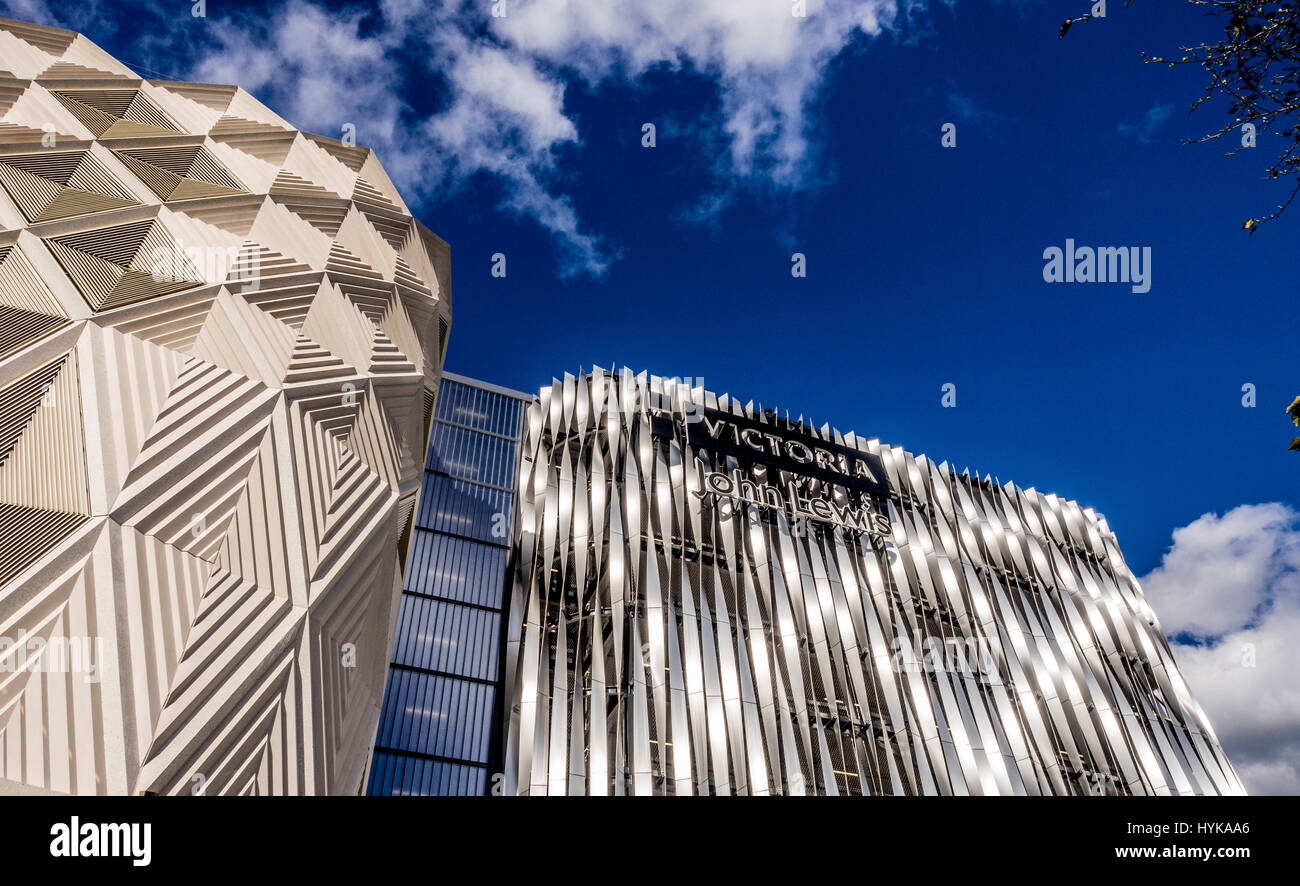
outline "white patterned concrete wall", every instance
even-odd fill
[[[76,33],[0,19],[0,779],[12,789],[75,793],[357,793],[373,736],[391,640],[392,616],[450,319],[449,248],[411,216],[371,150],[298,131],[237,87],[144,80]]]

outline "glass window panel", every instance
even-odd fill
[[[393,667],[390,672],[381,718],[377,744],[383,747],[483,763],[487,762],[495,686],[453,678],[426,674]]]
[[[503,607],[507,551],[503,548],[422,530],[416,530],[406,584],[407,589],[415,592],[498,609]]]
[[[437,474],[426,474],[417,523],[420,527],[502,544],[508,541],[512,527],[513,494]]]
[[[518,434],[523,410],[523,402],[514,398],[444,379],[438,395],[435,411],[435,418],[476,429],[513,437]]]
[[[480,796],[486,794],[487,772],[485,767],[444,761],[431,760],[378,750],[373,760],[367,793],[371,795],[392,796],[427,795],[458,796]]]
[[[500,615],[477,608],[403,594],[394,644],[393,663],[484,680],[496,680]]]
[[[458,478],[512,488],[515,475],[516,445],[514,441],[475,432],[446,424],[435,424],[432,430],[426,467]]]

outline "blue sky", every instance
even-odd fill
[[[1300,207],[1248,238],[1242,220],[1267,213],[1290,192],[1263,179],[1274,137],[1261,132],[1258,149],[1226,159],[1227,144],[1183,146],[1181,140],[1220,126],[1222,107],[1186,112],[1202,86],[1198,70],[1142,64],[1141,51],[1174,54],[1179,45],[1215,37],[1214,25],[1185,3],[1140,0],[1056,39],[1060,22],[1090,2],[815,0],[792,32],[789,0],[758,0],[741,8],[721,0],[628,2],[607,15],[557,0],[508,0],[505,18],[492,18],[483,2],[390,0],[381,7],[295,0],[263,6],[209,2],[198,19],[181,3],[62,6],[26,0],[1,4],[9,15],[76,28],[146,75],[240,83],[296,124],[334,137],[351,122],[361,143],[374,146],[422,220],[452,244],[455,316],[447,369],[528,391],[593,362],[697,379],[725,391],[1097,507],[1116,531],[1135,574],[1155,576],[1152,598],[1168,629],[1198,655],[1243,637],[1274,641],[1300,596],[1300,455],[1284,451],[1293,431],[1282,410],[1300,390],[1295,339]],[[1045,283],[1043,251],[1070,238],[1081,245],[1150,247],[1151,286]],[[1259,724],[1256,784],[1300,791],[1300,744],[1279,749],[1262,734],[1300,724],[1300,702],[1291,696],[1286,720]],[[1183,613],[1216,608],[1216,587],[1195,595],[1187,584],[1209,574],[1235,576],[1240,613],[1229,623]],[[1221,681],[1201,691],[1208,695],[1241,693],[1241,684]],[[956,124],[956,148],[940,147],[942,124]],[[1167,558],[1178,527],[1199,527],[1180,536],[1182,560]],[[793,252],[806,255],[807,277],[791,277]],[[657,147],[642,147],[642,124],[656,124]],[[491,276],[493,254],[506,254],[507,277]],[[940,405],[946,383],[956,384],[956,408]],[[1254,384],[1257,408],[1242,407],[1244,384]],[[1207,687],[1217,665],[1201,661]]]

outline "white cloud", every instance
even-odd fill
[[[611,258],[597,237],[583,231],[569,199],[551,188],[558,150],[578,140],[577,130],[563,111],[564,84],[541,73],[529,58],[446,20],[456,2],[445,0],[442,11],[412,0],[386,0],[380,10],[327,9],[308,0],[290,0],[267,14],[216,20],[211,44],[203,48],[188,76],[200,81],[237,84],[255,94],[297,127],[340,138],[345,124],[355,125],[357,142],[373,148],[408,201],[433,202],[485,173],[502,184],[504,208],[534,219],[554,236],[562,273],[603,273]],[[406,88],[446,83],[447,99],[436,113],[421,118],[404,98]]]
[[[56,18],[44,0],[7,0],[3,4],[3,10],[6,16],[20,20],[55,26],[60,26]]]
[[[476,39],[453,27],[432,31],[427,38],[436,57],[442,60],[442,73],[450,87],[451,99],[444,109],[425,121],[422,128],[440,168],[436,180],[445,187],[453,187],[482,172],[492,176],[505,186],[505,207],[534,219],[551,232],[561,253],[561,274],[583,272],[599,276],[612,259],[597,237],[582,230],[570,199],[551,188],[560,149],[579,140],[577,129],[563,111],[564,84],[543,74],[531,59],[494,43]]]
[[[795,16],[796,0],[631,0],[597,3],[576,0],[519,0],[516,11],[492,21],[495,31],[508,45],[555,66],[573,70],[592,83],[614,76],[634,79],[654,68],[686,69],[717,80],[726,131],[729,136],[731,169],[740,176],[763,175],[779,186],[795,187],[804,180],[809,152],[806,106],[821,84],[831,61],[858,37],[874,37],[895,26],[916,3],[896,0],[806,0],[803,16]]]
[[[332,135],[347,121],[358,125],[358,140],[375,148],[404,194],[434,199],[485,174],[504,188],[504,208],[534,219],[554,235],[564,273],[602,274],[616,254],[596,234],[585,230],[562,184],[559,165],[565,151],[582,141],[577,122],[565,106],[566,85],[577,79],[589,85],[634,83],[650,71],[667,69],[702,76],[715,83],[727,149],[716,172],[722,179],[720,195],[751,184],[793,189],[807,184],[815,167],[813,129],[807,112],[835,57],[855,42],[899,31],[926,0],[806,0],[806,16],[797,18],[795,0],[505,0],[506,16],[493,18],[491,0],[385,0],[379,10],[327,9],[308,0],[290,0],[272,12],[213,20],[215,40],[203,50],[191,74],[195,79],[243,84],[297,125]],[[435,111],[421,119],[401,97],[404,89],[422,85],[442,91]],[[675,108],[647,109],[647,119],[673,113]],[[716,197],[699,203],[717,210],[725,201]]]
[[[1167,104],[1153,106],[1148,109],[1137,124],[1119,122],[1117,129],[1122,134],[1133,137],[1144,143],[1150,143],[1154,138],[1156,132],[1173,113],[1175,106]]]
[[[1161,618],[1162,628],[1170,635],[1186,633],[1209,638],[1251,625],[1257,614],[1277,598],[1300,599],[1300,535],[1296,525],[1300,515],[1281,503],[1240,506],[1222,516],[1207,514],[1173,532],[1173,546],[1165,555],[1160,566],[1143,579],[1144,593]]]
[[[1300,794],[1300,615],[1300,512],[1279,503],[1240,506],[1221,516],[1209,514],[1174,532],[1174,544],[1159,567],[1141,580],[1145,592],[1168,634],[1189,633],[1202,638],[1200,644],[1174,644],[1174,654],[1195,698],[1203,706],[1225,749],[1250,792]]]
[[[386,29],[365,31],[363,11],[327,10],[306,0],[290,0],[270,14],[219,20],[210,29],[216,40],[202,52],[187,75],[198,81],[236,84],[253,93],[296,126],[331,137],[342,138],[344,124],[354,124],[358,141],[376,149],[390,174],[402,184],[419,184],[425,163],[422,149],[411,137],[405,121],[411,111],[395,86],[401,82],[401,68],[393,53],[401,46],[401,35]]]
[[[75,5],[64,3],[56,4],[56,10],[45,0],[0,0],[0,12],[6,17],[29,22],[84,32],[89,28],[94,28],[101,39],[115,30],[114,17],[103,12],[100,0],[86,0]]]

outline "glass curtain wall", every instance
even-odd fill
[[[482,795],[491,789],[490,765],[497,752],[500,732],[495,723],[507,559],[513,527],[518,443],[526,396],[445,372],[435,409],[420,501],[367,790],[370,795]]]

